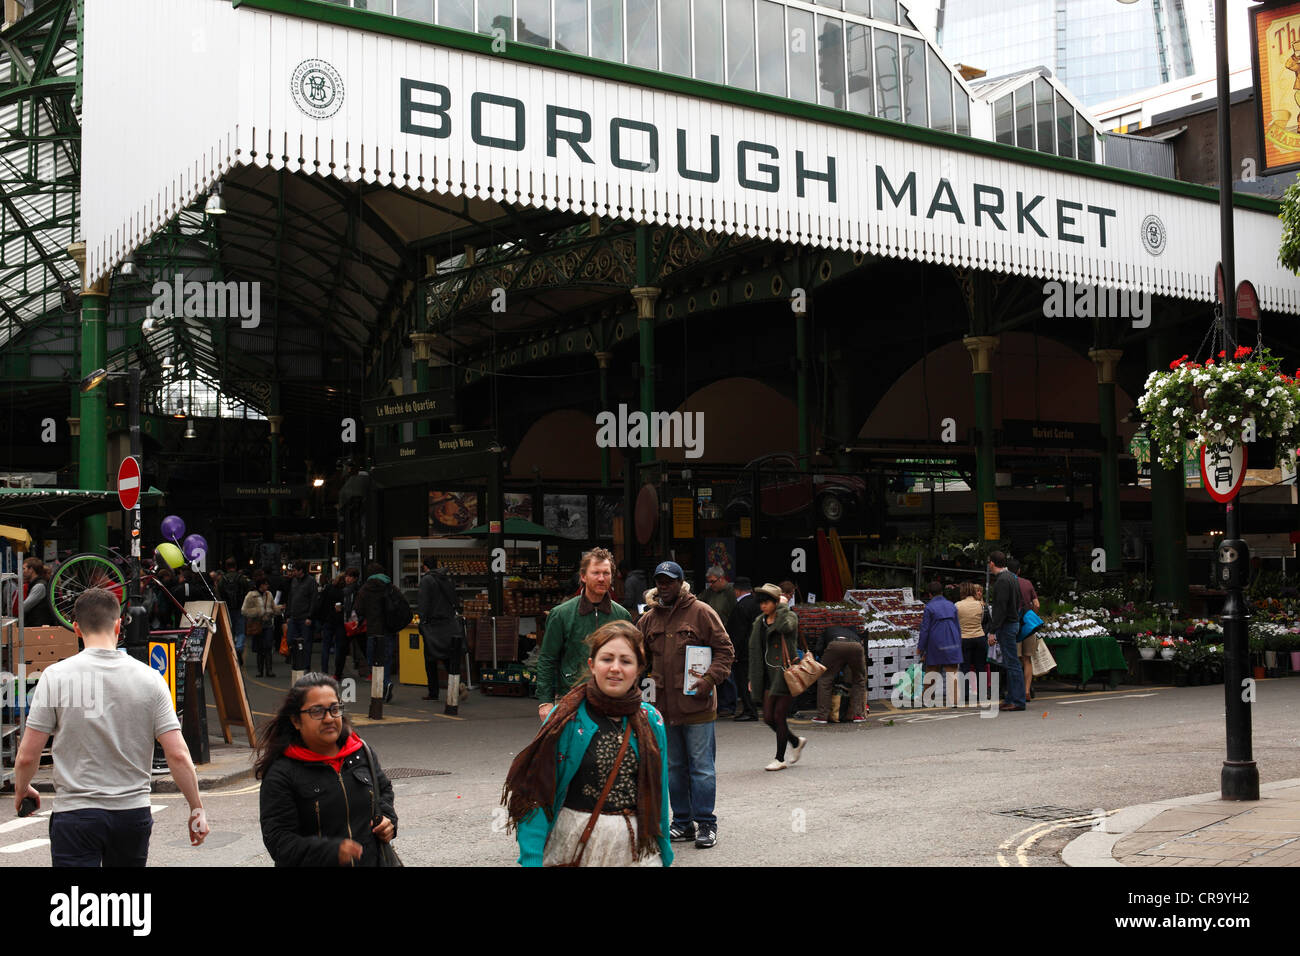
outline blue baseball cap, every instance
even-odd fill
[[[661,575],[665,575],[675,579],[683,579],[684,575],[680,565],[672,561],[664,561],[659,564],[654,571],[652,576],[656,578]]]

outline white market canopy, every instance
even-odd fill
[[[119,0],[87,5],[85,34],[82,220],[90,278],[101,277],[236,166],[247,164],[452,195],[1126,289],[1204,301],[1213,299],[1213,270],[1218,257],[1218,212],[1214,190],[548,50],[478,36],[329,6],[274,0]],[[1276,264],[1281,229],[1272,202],[1240,196],[1235,210],[1238,275],[1253,281],[1266,310],[1300,313],[1300,279]]]

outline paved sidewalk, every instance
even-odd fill
[[[1167,800],[1123,809],[1108,817],[1103,830],[1089,832],[1073,840],[1062,853],[1063,861],[1069,866],[1189,866],[1214,867],[1263,866],[1300,867],[1300,778],[1261,785],[1260,801],[1222,801],[1216,793]]]

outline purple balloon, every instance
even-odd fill
[[[178,542],[186,535],[186,527],[184,522],[178,515],[169,515],[164,518],[161,524],[161,529],[162,535],[167,541]]]
[[[187,559],[192,561],[196,558],[199,551],[203,551],[206,555],[208,548],[206,540],[201,535],[195,534],[191,534],[186,537],[182,543],[182,551]]]

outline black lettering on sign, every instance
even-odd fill
[[[964,224],[965,222],[948,178],[942,178],[935,192],[926,217],[930,219],[934,218],[936,212],[941,211],[951,213],[959,224]]]
[[[719,137],[715,134],[710,136],[710,169],[706,171],[696,171],[688,168],[686,158],[686,130],[679,128],[677,132],[677,158],[678,174],[685,179],[713,183],[717,183],[720,178],[720,154]]]
[[[767,192],[775,192],[779,191],[780,175],[779,167],[773,164],[757,162],[756,169],[769,175],[770,179],[766,181],[748,178],[746,156],[747,152],[764,153],[774,160],[779,158],[778,150],[771,146],[742,140],[737,145],[737,161],[739,182],[742,187]]]
[[[802,199],[805,195],[804,185],[805,179],[819,180],[827,183],[828,202],[836,202],[836,179],[835,174],[836,166],[834,157],[827,156],[827,172],[820,172],[804,169],[804,151],[796,150],[796,168],[797,196]]]
[[[905,192],[908,197],[910,214],[915,216],[917,211],[916,194],[916,175],[914,171],[908,173],[900,188],[896,192],[881,166],[876,165],[876,198],[878,210],[883,210],[884,193],[888,192],[890,198],[896,208],[900,207]]]
[[[592,125],[590,115],[584,111],[551,105],[547,105],[547,155],[552,158],[557,157],[557,141],[562,140],[567,142],[578,157],[585,163],[594,164],[594,160],[581,145],[590,142]],[[575,130],[558,128],[557,121],[560,117],[579,120],[579,129]]]
[[[1107,208],[1088,205],[1087,212],[1097,215],[1099,228],[1100,246],[1104,249],[1107,245],[1106,230],[1106,217],[1116,217],[1116,210]]]
[[[1039,236],[1046,238],[1047,234],[1033,217],[1033,209],[1046,198],[1038,194],[1028,205],[1024,205],[1024,194],[1017,191],[1017,214],[1018,232],[1025,234],[1025,225],[1027,221]]]
[[[1081,203],[1057,199],[1057,219],[1058,237],[1063,240],[1082,244],[1085,240],[1082,235],[1068,232],[1066,228],[1077,225],[1077,220],[1072,216],[1067,216],[1066,210],[1082,211],[1083,207]]]
[[[446,86],[402,78],[400,98],[401,106],[400,126],[401,132],[447,139],[451,134],[451,120],[448,113],[451,97],[450,91]],[[439,125],[435,127],[420,125],[414,122],[413,113],[427,113],[439,117]],[[412,94],[416,91],[434,93],[440,101],[436,104],[414,101]]]
[[[998,216],[1005,210],[1005,198],[1002,190],[998,187],[975,183],[974,187],[975,207],[975,223],[977,227],[981,225],[983,214],[987,214],[989,219],[1002,231],[1006,231],[1006,227]],[[996,197],[996,205],[985,202],[982,197],[984,193]]]
[[[658,131],[652,124],[616,117],[610,121],[611,161],[618,168],[653,172],[658,170],[659,162]],[[649,158],[645,160],[632,160],[623,158],[622,152],[621,135],[623,129],[638,130],[647,134],[649,142]]]
[[[476,92],[471,95],[471,139],[478,145],[503,148],[515,151],[523,151],[525,143],[525,107],[523,102],[515,98],[486,93]],[[483,132],[483,104],[503,106],[514,110],[515,126],[513,138],[487,136]]]

